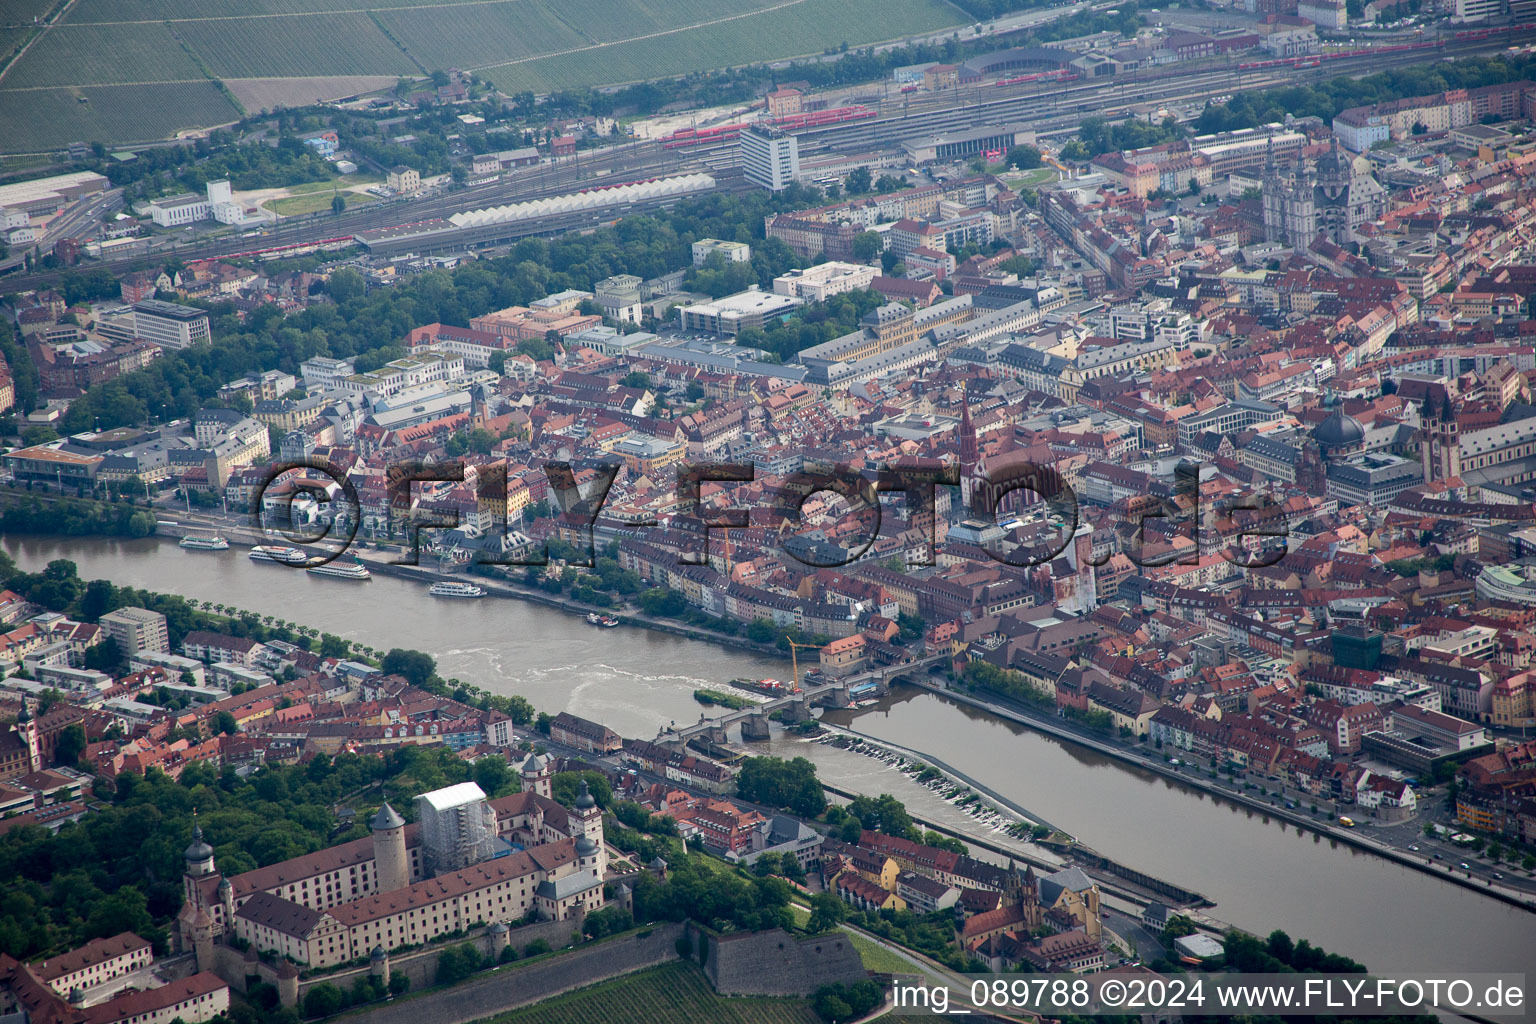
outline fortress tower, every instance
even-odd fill
[[[410,868],[404,833],[405,820],[386,802],[381,807],[370,823],[375,855],[375,867],[379,892],[386,892],[406,888],[410,883]]]

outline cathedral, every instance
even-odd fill
[[[1008,880],[997,909],[973,915],[960,926],[959,940],[967,950],[983,958],[993,970],[1003,970],[1014,964],[1030,963],[1041,969],[1080,970],[1102,965],[1102,919],[1099,888],[1080,868],[1070,867],[1038,879],[1031,866],[1021,872],[1010,862]]]
[[[1261,189],[1266,240],[1304,248],[1320,233],[1339,246],[1356,239],[1355,232],[1360,226],[1384,215],[1386,191],[1375,179],[1370,161],[1363,156],[1352,157],[1334,140],[1329,151],[1318,159],[1311,169],[1301,164],[1281,170],[1269,155]]]
[[[216,943],[245,944],[315,967],[330,966],[486,924],[507,926],[533,914],[545,920],[575,919],[602,906],[608,858],[600,809],[585,785],[569,811],[552,798],[552,773],[546,758],[531,754],[521,765],[522,792],[490,801],[469,782],[417,798],[424,817],[452,791],[454,816],[466,821],[466,835],[435,838],[419,823],[409,824],[386,802],[369,822],[372,836],[226,878],[215,867],[215,853],[198,826],[185,853],[185,903],[178,919],[177,937],[182,951],[195,952],[200,970],[217,970]],[[493,829],[493,841],[466,866],[452,869],[433,842],[465,848],[483,826]],[[461,790],[472,787],[479,798],[472,807]]]

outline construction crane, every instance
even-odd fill
[[[785,638],[791,648],[792,654],[793,692],[801,692],[797,654],[799,648],[814,649],[820,649],[822,645],[814,645],[794,642],[787,634]]]

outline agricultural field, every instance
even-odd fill
[[[695,71],[817,53],[846,41],[851,46],[944,29],[963,20],[958,10],[935,0],[799,0],[791,5],[750,13],[723,11],[711,15],[710,23],[669,31],[658,26],[649,37],[600,42],[580,51],[537,58],[511,58],[493,65],[472,68],[505,91],[549,91],[601,84],[613,84],[687,74]]]
[[[642,1021],[653,1024],[815,1024],[820,1021],[806,1000],[758,998],[722,998],[714,993],[699,966],[676,962],[583,989],[491,1018],[484,1024],[590,1024],[595,1021]]]
[[[259,78],[293,76],[397,75],[420,74],[421,70],[393,43],[365,13],[177,22],[176,31],[203,60],[210,74],[220,78]]]
[[[359,0],[74,0],[60,21],[44,29],[27,52],[0,73],[0,119],[13,131],[0,135],[0,152],[25,152],[78,140],[118,144],[159,140],[181,129],[223,123],[253,112],[382,89],[398,76],[417,77],[451,67],[477,72],[507,90],[536,92],[624,83],[724,66],[815,54],[845,42],[851,46],[957,27],[965,17],[945,0],[380,0],[371,6]],[[0,0],[0,47],[20,45],[33,15],[48,12],[58,0]],[[130,91],[110,94],[99,87],[126,86]],[[175,83],[144,92],[141,83]],[[210,78],[226,83],[230,93],[221,94]]]
[[[0,145],[9,153],[29,153],[59,150],[76,141],[98,140],[118,144],[155,141],[172,136],[179,130],[236,121],[242,114],[214,83],[206,81],[171,85],[135,86],[104,86],[16,91],[0,90],[0,120],[7,128],[0,136]]]
[[[0,90],[18,88],[199,80],[205,77],[165,24],[150,23],[114,26],[60,24],[50,27],[0,79]]]
[[[31,24],[35,18],[40,18],[47,14],[56,4],[58,0],[0,0],[0,25],[24,25]]]
[[[593,41],[566,23],[551,5],[521,2],[512,4],[469,5],[450,8],[408,8],[378,13],[379,21],[412,58],[428,69],[455,67],[465,68],[554,52],[587,45]]]
[[[392,87],[398,81],[398,76],[340,76],[336,77],[282,77],[225,79],[225,84],[248,114],[274,110],[280,107],[303,107],[323,100],[369,93]]]

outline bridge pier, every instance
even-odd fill
[[[771,734],[768,720],[765,714],[759,712],[748,715],[741,720],[741,730],[743,742],[750,741],[768,740]]]
[[[804,693],[795,697],[787,699],[781,710],[783,720],[787,723],[797,723],[811,720],[812,716],[810,708],[809,698]]]
[[[724,746],[728,741],[728,730],[723,726],[712,726],[701,734],[700,739],[709,744],[716,746]]]

